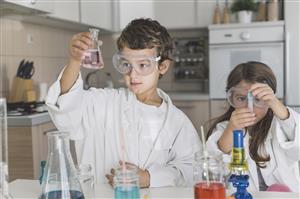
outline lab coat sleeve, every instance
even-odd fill
[[[98,101],[104,100],[104,96],[101,95],[102,91],[96,92],[96,90],[104,90],[102,89],[91,89],[88,91],[83,90],[83,83],[82,78],[80,73],[74,84],[68,92],[60,96],[61,89],[60,82],[64,69],[63,69],[58,78],[49,89],[46,101],[51,118],[55,125],[58,130],[62,131],[66,131],[70,133],[70,139],[77,140],[82,139],[86,136],[85,134],[90,132],[88,128],[94,127],[93,120],[96,98],[103,98]],[[99,108],[100,103],[98,103],[96,108]],[[98,118],[98,121],[101,121],[101,118]]]
[[[226,127],[227,127],[228,121],[223,121],[225,122],[218,123],[212,133],[209,137],[206,143],[208,152],[211,154],[216,155],[222,155],[223,159],[223,160],[225,163],[229,163],[231,160],[231,154],[227,154],[222,151],[221,150],[218,145],[218,142],[222,135]]]
[[[287,120],[282,120],[278,118],[275,115],[276,124],[277,122],[275,133],[276,131],[276,136],[281,147],[285,150],[288,157],[293,160],[298,161],[300,160],[300,126],[299,128],[300,122],[300,115],[295,111],[290,108],[288,108],[289,114],[290,112],[289,118],[285,119]]]
[[[201,149],[200,141],[197,133],[193,125],[189,119],[186,116],[183,121],[183,125],[178,134],[169,152],[169,159],[166,165],[155,165],[149,168],[148,170],[150,174],[150,187],[175,186],[193,186],[193,169],[192,165],[195,151],[196,152]]]

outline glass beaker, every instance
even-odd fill
[[[44,174],[42,182],[42,194],[39,199],[85,199],[78,179],[77,172],[72,159],[70,152],[68,133],[57,131],[47,133],[48,139],[48,156]]]
[[[100,69],[104,67],[104,64],[100,48],[100,43],[98,39],[98,37],[99,29],[90,28],[89,30],[91,34],[92,40],[92,46],[85,52],[83,57],[82,60],[82,66],[86,68],[93,69]]]
[[[124,169],[120,168],[118,170],[117,168],[114,178],[114,191],[115,199],[140,199],[140,194],[139,179],[137,173],[137,169],[135,168],[128,168]]]
[[[200,152],[196,153],[195,152],[194,166],[193,164],[194,174],[194,199],[225,199],[226,195],[225,193],[224,176],[224,168],[221,156],[217,156],[209,155],[205,156]]]
[[[0,198],[3,199],[11,198],[9,194],[8,187],[8,163],[7,136],[7,118],[6,99],[4,98],[0,98],[0,150],[1,148],[0,155]]]

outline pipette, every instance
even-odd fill
[[[253,96],[252,91],[248,91],[247,95],[248,101],[248,108],[252,113],[253,111]]]

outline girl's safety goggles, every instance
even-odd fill
[[[227,99],[230,105],[235,108],[243,108],[247,107],[253,110],[253,106],[260,108],[262,108],[266,106],[265,102],[264,101],[254,97],[252,94],[252,92],[245,89],[236,87],[233,87],[227,91]]]
[[[112,60],[113,64],[117,71],[123,74],[127,74],[131,72],[133,68],[138,74],[145,76],[151,74],[158,65],[158,61],[162,58],[160,56],[156,57],[135,56],[130,56],[119,53],[115,53],[117,54],[114,54]]]

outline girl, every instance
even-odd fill
[[[233,69],[229,75],[226,88],[227,96],[230,106],[228,110],[214,122],[208,133],[207,148],[214,153],[222,153],[225,157],[230,155],[233,143],[232,132],[236,129],[245,129],[245,154],[249,168],[250,182],[249,189],[259,191],[266,190],[270,186],[278,183],[286,185],[291,190],[295,192],[299,192],[300,186],[298,162],[300,159],[300,131],[299,133],[300,118],[299,114],[284,105],[275,97],[276,89],[276,79],[271,69],[265,64],[258,62],[250,62],[240,64]],[[252,93],[253,99],[253,107],[248,106],[249,93]],[[231,160],[228,157],[224,159]]]

